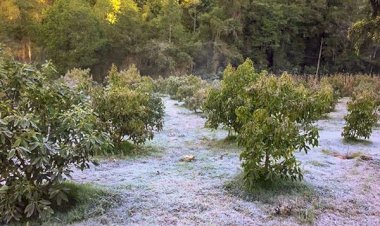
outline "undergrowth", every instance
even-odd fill
[[[55,225],[65,225],[87,219],[104,214],[107,210],[113,207],[117,206],[120,201],[120,197],[118,193],[109,190],[104,188],[99,187],[89,184],[78,184],[71,182],[65,182],[64,186],[69,189],[68,194],[70,202],[64,205],[60,206],[53,206],[55,213],[47,219],[37,219],[32,221],[15,223],[9,224],[13,226],[24,225],[34,226],[35,225],[44,225],[48,226]]]
[[[140,145],[134,144],[128,141],[124,141],[119,145],[111,148],[115,149],[113,150],[108,150],[105,152],[97,155],[92,159],[97,160],[102,160],[115,159],[113,158],[120,159],[133,159],[138,157],[147,156],[159,155],[161,151],[162,150],[158,147],[151,145]]]
[[[302,223],[309,224],[313,224],[317,216],[318,209],[320,209],[320,201],[317,193],[312,186],[304,182],[279,179],[269,182],[257,182],[256,186],[249,189],[244,183],[242,173],[227,183],[224,186],[226,190],[230,194],[251,202],[262,202],[266,211],[269,210],[269,214],[273,215],[288,216],[293,216]]]

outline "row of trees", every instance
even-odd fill
[[[342,135],[345,139],[353,140],[362,139],[369,139],[375,126],[380,118],[380,80],[366,77],[364,76],[359,76],[354,80],[356,80],[352,90],[351,99],[348,103],[348,113],[345,117],[346,123],[343,130]]]
[[[89,70],[84,71],[76,69],[69,71],[63,79],[51,63],[45,64],[40,68],[14,61],[3,55],[0,48],[0,224],[7,223],[12,220],[21,220],[37,217],[43,218],[52,214],[54,209],[73,201],[67,196],[68,191],[63,182],[70,174],[74,166],[82,170],[88,167],[92,155],[97,155],[122,152],[123,143],[127,140],[140,144],[153,137],[153,132],[161,129],[163,124],[163,105],[160,98],[156,97],[153,92],[153,81],[149,78],[141,77],[135,67],[119,73],[114,66],[107,77],[108,85],[105,87],[94,84],[89,75]]]
[[[279,178],[302,179],[302,174],[299,164],[294,155],[294,151],[298,150],[307,152],[313,146],[318,145],[318,130],[312,123],[331,109],[335,102],[334,93],[332,86],[324,82],[314,89],[305,86],[286,73],[279,77],[269,75],[265,72],[259,73],[254,69],[252,61],[247,60],[236,69],[230,66],[226,68],[220,88],[211,89],[203,107],[207,117],[207,125],[212,128],[224,126],[237,135],[238,142],[244,149],[240,155],[244,172],[244,179],[249,188],[253,188],[258,181],[272,181]]]
[[[216,0],[30,0],[2,0],[0,4],[0,41],[6,42],[16,56],[24,62],[40,61],[51,58],[61,72],[74,67],[89,68],[102,80],[112,62],[124,68],[133,63],[145,74],[179,74],[188,73],[215,74],[223,70],[228,63],[236,66],[248,57],[253,59],[259,69],[264,68],[274,72],[313,73],[318,69],[321,73],[334,72],[354,72],[379,73],[379,0],[299,0],[293,1],[271,0],[240,0],[234,1]]]
[[[253,66],[252,60],[247,60],[236,68],[228,66],[224,72],[220,86],[210,86],[203,103],[202,108],[207,118],[206,125],[215,129],[222,126],[230,131],[230,135],[236,135],[239,145],[244,148],[240,156],[244,172],[244,180],[249,188],[253,188],[259,182],[269,182],[282,178],[297,180],[303,178],[300,166],[294,155],[294,151],[308,151],[312,147],[318,145],[319,134],[314,122],[333,109],[339,97],[349,95],[353,98],[348,104],[348,113],[345,117],[346,122],[342,134],[345,139],[353,140],[368,139],[379,118],[380,96],[380,79],[367,76],[354,76],[350,77],[338,76],[320,79],[308,79],[298,76],[294,76],[284,73],[280,77],[270,75],[265,71],[257,72]]]
[[[189,109],[195,112],[203,110],[203,105],[206,99],[211,88],[219,86],[219,82],[215,81],[211,83],[196,76],[192,75],[179,76],[181,77],[174,76],[170,76],[165,79],[161,77],[157,79],[155,84],[156,91],[160,93],[169,95],[172,99],[184,102],[184,106]]]

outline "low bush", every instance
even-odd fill
[[[205,101],[207,97],[209,92],[209,88],[207,87],[205,88],[201,88],[196,91],[193,95],[186,98],[185,101],[185,106],[189,109],[195,112],[196,112],[199,110],[203,110],[202,106],[203,106]]]
[[[348,104],[348,115],[344,116],[346,123],[343,130],[342,135],[345,139],[352,139],[354,140],[362,138],[368,139],[372,132],[373,128],[376,124],[379,118],[377,113],[379,105],[376,102],[376,95],[371,91],[367,91],[356,92],[354,97]]]
[[[113,207],[117,206],[121,199],[120,195],[116,192],[112,190],[107,189],[89,184],[77,184],[70,182],[66,182],[62,185],[68,190],[67,195],[69,202],[63,205],[59,206],[55,206],[56,212],[45,220],[39,220],[35,221],[36,224],[40,225],[65,225],[101,215],[105,213],[109,209]],[[30,225],[34,225],[34,222],[33,223]]]
[[[252,61],[248,59],[236,69],[231,66],[227,67],[224,72],[220,88],[214,88],[209,91],[209,94],[204,103],[203,107],[204,111],[207,116],[207,120],[206,125],[211,128],[216,128],[221,125],[226,127],[231,132],[238,132],[242,125],[237,119],[236,111],[239,107],[244,106],[244,97],[247,85],[256,80],[260,75],[255,72]]]
[[[334,90],[332,86],[329,83],[327,79],[322,79],[320,83],[316,86],[311,88],[312,95],[311,96],[317,112],[316,113],[317,118],[320,118],[321,116],[334,110],[336,104],[338,100],[338,96],[334,94]]]
[[[126,71],[118,72],[114,66],[108,74],[108,84],[105,88],[101,87],[95,88],[92,95],[94,110],[95,108],[102,122],[102,127],[106,128],[116,146],[120,146],[125,138],[139,144],[143,143],[147,140],[153,138],[154,131],[158,131],[162,129],[163,123],[164,107],[160,98],[155,95],[153,82],[150,78],[141,76],[136,68],[133,66]]]
[[[355,79],[353,76],[349,75],[337,74],[338,75],[333,75],[327,78],[327,79],[329,83],[333,88],[335,93],[340,97],[347,97],[351,96],[353,92],[353,88],[355,87]]]
[[[172,99],[184,102],[185,107],[196,112],[200,109],[202,112],[202,106],[206,98],[208,93],[211,86],[207,81],[203,80],[199,77],[192,75],[188,75],[179,77],[170,76],[169,78],[165,79],[160,78],[156,80],[155,90],[165,94],[169,94]]]
[[[166,94],[167,92],[167,79],[166,79],[161,76],[159,76],[156,80],[155,78],[154,85],[154,92],[159,93]]]
[[[171,98],[175,98],[177,95],[178,90],[185,82],[183,78],[181,77],[173,76],[171,76],[166,79],[165,80],[161,86],[162,92],[163,93],[168,94]]]
[[[299,164],[293,153],[298,150],[308,151],[310,147],[318,145],[318,131],[312,124],[318,112],[310,96],[310,92],[302,85],[297,85],[289,75],[285,74],[278,78],[271,76],[261,76],[248,87],[244,106],[239,107],[236,112],[239,121],[242,125],[238,135],[238,143],[245,148],[241,154],[242,164],[244,171],[244,180],[247,186],[251,188],[259,181],[272,181],[281,178],[296,180],[302,180],[302,173]]]
[[[373,90],[377,90],[378,93],[380,90],[380,79],[377,77],[372,77],[368,75],[353,75],[335,74],[337,75],[332,75],[326,78],[328,82],[333,88],[336,93],[339,97],[350,97],[354,95],[354,92],[365,87],[365,86],[369,87]]]
[[[91,77],[89,68],[84,70],[75,68],[73,69],[68,71],[63,78],[64,81],[67,86],[80,92],[84,92],[87,95],[89,95],[93,86],[94,86],[94,83]]]

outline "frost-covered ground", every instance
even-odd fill
[[[150,144],[160,150],[153,155],[124,160],[104,161],[98,166],[82,172],[76,171],[73,175],[73,181],[92,183],[116,190],[122,194],[122,203],[102,216],[77,223],[76,225],[217,225],[297,225],[302,223],[297,216],[276,216],[274,212],[275,204],[269,205],[257,201],[253,202],[246,201],[227,192],[223,186],[240,173],[239,151],[235,146],[222,141],[228,134],[222,130],[212,131],[204,128],[205,119],[179,106],[176,101],[164,98],[166,109],[164,130],[156,135]],[[337,105],[336,111],[330,114],[328,118],[317,123],[320,129],[320,147],[312,149],[308,154],[298,153],[298,157],[302,162],[305,174],[305,182],[314,188],[318,201],[308,207],[307,218],[313,218],[316,225],[380,225],[380,128],[375,129],[369,143],[347,144],[343,142],[340,135],[344,122],[343,117],[346,113],[346,98]],[[371,160],[344,159],[337,154],[346,155],[360,152],[374,159]],[[180,162],[180,158],[185,155],[194,155],[197,159],[193,162]]]

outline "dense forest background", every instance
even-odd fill
[[[321,74],[341,73],[359,73],[380,74],[380,0],[189,0],[0,0],[0,40],[17,60],[29,63],[41,63],[48,59],[52,60],[62,72],[74,67],[91,69],[97,80],[102,80],[106,72],[113,63],[123,69],[134,63],[146,75],[175,75],[192,73],[207,76],[219,74],[227,64],[237,65],[243,62],[245,58],[250,58],[255,62],[255,67],[275,73],[286,71],[296,74],[315,74],[319,61]]]

